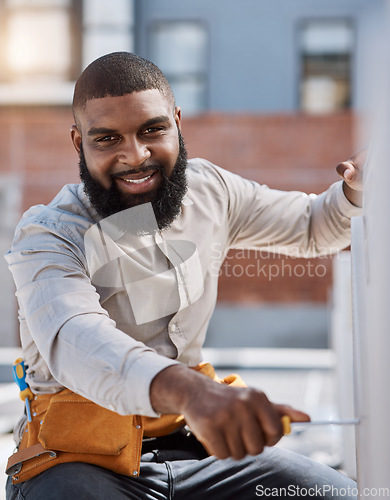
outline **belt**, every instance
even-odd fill
[[[144,438],[142,442],[142,454],[153,452],[157,452],[161,450],[179,451],[188,452],[194,455],[194,458],[202,459],[210,456],[201,443],[189,429],[185,427],[183,427],[170,434],[164,436],[158,437]]]

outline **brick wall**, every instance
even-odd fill
[[[337,179],[334,167],[352,152],[353,121],[351,114],[339,114],[326,116],[278,115],[265,116],[230,114],[210,114],[183,120],[183,133],[190,155],[204,157],[227,169],[275,188],[290,190],[299,189],[308,192],[320,192]],[[12,173],[20,178],[23,191],[23,211],[34,203],[48,203],[65,183],[78,182],[77,156],[71,143],[69,130],[73,120],[69,108],[2,108],[0,112],[0,132],[2,139],[2,153],[0,157],[0,173]],[[236,253],[231,254],[225,264],[220,282],[220,300],[239,302],[326,302],[331,281],[331,259],[303,260],[252,254]]]
[[[186,120],[183,125],[183,133],[187,143],[190,155],[204,157],[231,171],[274,188],[319,193],[339,179],[334,168],[341,161],[348,158],[353,149],[353,118],[348,112],[326,116],[290,115],[208,115]],[[219,300],[237,302],[283,302],[288,303],[311,302],[327,302],[332,281],[331,259],[294,259],[255,253],[231,252],[225,263],[220,281]]]
[[[23,192],[23,210],[36,203],[48,203],[63,185],[70,182],[78,182],[77,156],[71,143],[69,130],[73,122],[70,110],[66,108],[34,109],[26,109],[1,109],[0,114],[0,133],[3,138],[2,153],[0,157],[0,173],[11,173],[20,176]]]

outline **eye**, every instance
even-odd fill
[[[97,142],[110,142],[114,141],[118,139],[117,137],[112,135],[107,135],[109,136],[105,136],[101,138],[99,138],[95,141]]]
[[[114,147],[120,142],[120,136],[116,135],[108,135],[100,137],[99,137],[95,139],[95,146],[100,149],[106,149]]]
[[[146,129],[145,129],[143,133],[146,134],[151,134],[158,133],[166,129],[165,128],[165,127],[160,126],[158,127],[149,127]]]

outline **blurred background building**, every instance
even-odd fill
[[[371,31],[383,14],[385,0],[272,0],[236,0],[183,2],[179,0],[25,0],[0,0],[0,130],[2,141],[0,160],[0,204],[3,216],[0,222],[0,251],[8,248],[14,227],[22,212],[34,203],[48,203],[64,183],[78,182],[77,158],[69,138],[69,129],[72,122],[70,106],[75,79],[87,64],[102,54],[119,50],[133,51],[155,62],[168,76],[184,116],[183,131],[191,156],[202,156],[227,169],[275,188],[319,193],[336,179],[335,166],[354,150],[355,116],[364,108],[364,89],[359,76],[370,55],[367,49]],[[234,346],[238,342],[236,331],[241,330],[239,341],[243,346],[326,347],[328,342],[330,290],[332,282],[331,259],[302,260],[255,253],[232,252],[223,267],[218,308],[210,326],[208,345],[217,345],[222,331],[225,345]],[[0,302],[1,322],[1,346],[12,346],[18,343],[13,286],[5,262],[0,262],[0,273],[3,297]],[[246,326],[244,335],[240,326],[244,320]]]

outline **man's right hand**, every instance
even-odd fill
[[[274,446],[284,434],[281,419],[282,415],[288,415],[292,421],[306,421],[311,420],[307,414],[294,409],[286,405],[278,405],[270,402],[264,392],[248,387],[232,387],[218,383],[206,376],[181,365],[173,365],[160,372],[153,380],[151,386],[151,403],[156,411],[162,413],[178,413],[183,414],[188,426],[198,439],[203,444],[210,454],[222,459],[230,457],[237,460],[249,455],[256,455],[262,452],[265,446]]]

